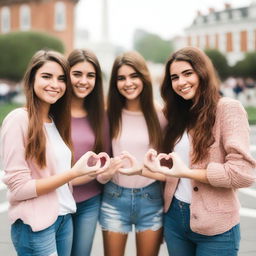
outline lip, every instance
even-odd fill
[[[192,87],[193,86],[187,86],[182,88],[179,90],[183,93],[187,93],[191,91]]]

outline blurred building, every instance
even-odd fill
[[[49,33],[50,34],[62,40],[65,46],[67,53],[73,49],[74,35],[74,12],[76,3],[80,0],[10,0],[0,0],[0,34],[16,31],[27,31],[31,30]]]
[[[212,8],[209,8],[209,13],[205,15],[198,11],[197,15],[190,27],[185,29],[185,36],[181,39],[180,37],[175,40],[176,49],[185,46],[195,46],[203,49],[212,48],[220,50],[227,57],[229,64],[233,65],[244,57],[244,53],[251,51],[256,51],[256,0],[253,0],[249,6],[238,8],[234,8],[229,4],[225,4],[225,9],[218,11]]]

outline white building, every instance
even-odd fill
[[[244,53],[252,51],[256,51],[256,0],[253,0],[249,6],[238,8],[232,8],[230,4],[225,4],[225,9],[220,11],[216,11],[212,8],[209,9],[209,12],[206,16],[199,12],[198,13],[190,27],[185,29],[185,35],[182,40],[175,40],[175,44],[176,48],[180,48],[184,46],[194,46],[199,47],[202,49],[217,49],[227,56],[229,64],[233,65],[244,57]]]

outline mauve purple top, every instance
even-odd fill
[[[90,125],[87,117],[78,118],[72,117],[71,122],[71,134],[74,150],[74,160],[77,161],[82,155],[88,151],[92,150],[94,145],[95,137],[94,133]],[[95,179],[87,183],[77,186],[73,186],[73,194],[74,198],[77,203],[84,201],[93,197],[101,193],[102,189],[102,185]],[[110,147],[109,126],[106,118],[105,117],[104,126],[104,137],[105,141],[104,146],[104,151],[109,154],[110,152]]]

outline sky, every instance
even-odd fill
[[[115,45],[130,49],[132,48],[132,42],[133,34],[136,29],[142,29],[148,32],[157,34],[164,39],[169,39],[177,35],[182,35],[184,28],[189,27],[196,16],[198,10],[203,14],[207,14],[209,8],[213,8],[216,10],[224,10],[224,3],[229,3],[233,7],[239,7],[248,6],[252,0],[108,0],[108,22],[109,40]],[[102,4],[103,0],[80,0],[76,8],[76,28],[87,30],[91,41],[96,42],[100,41],[102,37]]]

